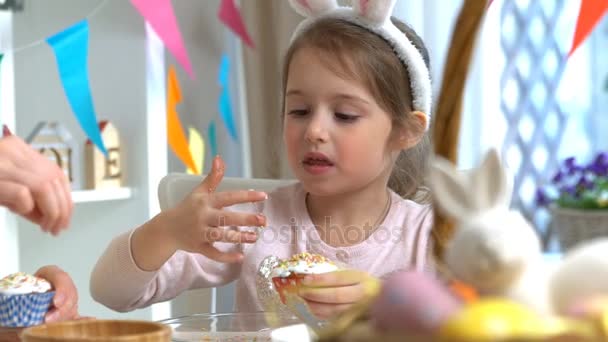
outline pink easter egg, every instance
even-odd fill
[[[461,308],[462,304],[436,279],[425,273],[410,271],[403,271],[390,275],[383,283],[379,296],[372,305],[371,312],[372,321],[377,329],[385,331],[394,331],[421,334],[430,334],[436,331],[438,327]]]

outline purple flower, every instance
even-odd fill
[[[551,203],[551,200],[547,195],[542,189],[538,189],[536,192],[535,197],[535,201],[538,206],[546,206]]]
[[[608,153],[604,152],[600,152],[596,157],[593,163],[593,165],[597,165],[604,166],[604,167],[608,166]]]
[[[575,166],[576,158],[574,157],[570,157],[564,160],[564,166],[568,169],[570,169],[574,167]]]
[[[584,170],[584,168],[580,166],[576,165],[573,165],[567,169],[567,174],[570,176],[574,175],[579,172]]]
[[[577,188],[580,189],[591,189],[594,187],[594,183],[583,176],[583,177],[580,178],[577,184]]]
[[[559,171],[553,176],[552,181],[555,184],[561,182],[563,178],[563,173],[560,171]]]
[[[593,175],[600,176],[607,176],[608,174],[608,165],[603,165],[595,163],[593,163],[587,167],[587,171],[591,172]]]

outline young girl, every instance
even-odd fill
[[[426,133],[429,123],[431,89],[428,66],[428,54],[421,39],[406,25],[393,26],[390,16],[395,1],[356,1],[353,8],[338,8],[334,1],[300,1],[291,1],[298,12],[309,17],[297,29],[284,61],[283,139],[290,165],[299,182],[268,194],[252,191],[214,192],[223,177],[224,167],[219,157],[214,159],[211,173],[178,207],[161,213],[142,226],[115,239],[97,263],[91,278],[91,292],[96,300],[115,310],[126,311],[173,298],[185,290],[222,285],[237,279],[235,311],[262,311],[256,292],[256,275],[260,262],[269,255],[286,258],[301,252],[317,253],[361,271],[345,278],[338,272],[308,277],[300,294],[318,317],[327,318],[343,311],[365,295],[360,283],[366,274],[381,277],[396,270],[411,268],[424,271],[430,264],[432,211],[430,206],[410,200],[422,187],[429,145]]]

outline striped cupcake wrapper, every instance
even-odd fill
[[[7,327],[25,327],[42,324],[44,321],[44,317],[50,307],[55,291],[50,292],[23,294],[0,294],[0,326]]]

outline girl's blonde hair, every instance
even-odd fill
[[[331,66],[343,78],[361,80],[368,88],[380,106],[387,112],[391,114],[393,127],[404,127],[410,132],[422,133],[426,129],[410,114],[413,108],[410,81],[406,67],[397,57],[388,43],[376,34],[343,20],[329,19],[320,19],[295,39],[286,53],[283,66],[283,93],[286,87],[289,65],[295,53],[302,48],[311,47],[318,53],[321,60]],[[427,161],[430,151],[430,139],[425,132],[423,137],[418,144],[406,150],[401,151],[391,174],[388,185],[394,191],[404,198],[426,202],[430,199],[423,185],[427,167]],[[429,54],[422,40],[411,27],[391,17],[394,24],[401,30],[420,52],[428,68],[429,66]]]

